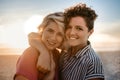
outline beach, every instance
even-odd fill
[[[120,80],[120,51],[99,51],[97,52],[101,59],[102,59],[104,68],[105,76],[106,79],[104,80]],[[0,80],[13,80],[13,78],[15,71],[16,63],[20,55],[0,55]]]
[[[99,51],[98,54],[99,54],[101,59],[102,59],[104,70],[105,76],[105,80],[120,80],[120,51]]]
[[[15,71],[16,63],[19,56],[20,55],[0,55],[0,80],[13,80],[13,78]]]

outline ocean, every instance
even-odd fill
[[[102,60],[105,74],[105,78],[107,78],[104,80],[120,80],[120,51],[99,51],[98,54]],[[16,70],[15,66],[16,68],[16,63],[20,55],[0,55],[0,80],[13,80],[13,77],[15,73],[15,68]]]

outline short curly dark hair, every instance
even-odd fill
[[[77,17],[78,16],[83,17],[86,22],[86,26],[88,27],[88,30],[90,30],[94,28],[94,22],[98,15],[96,14],[94,10],[93,10],[89,7],[85,6],[87,5],[85,4],[80,3],[75,6],[73,6],[69,8],[65,9],[64,13],[65,19],[64,20],[66,28],[67,27],[72,17]]]

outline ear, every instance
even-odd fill
[[[91,29],[89,32],[89,37],[94,31],[94,29]]]

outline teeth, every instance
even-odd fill
[[[51,42],[50,42],[51,45],[56,44]]]
[[[54,45],[56,43],[52,42],[47,42],[51,45]]]
[[[52,45],[57,44],[55,42],[47,40],[48,44]]]
[[[71,37],[70,39],[77,39],[72,37]]]

